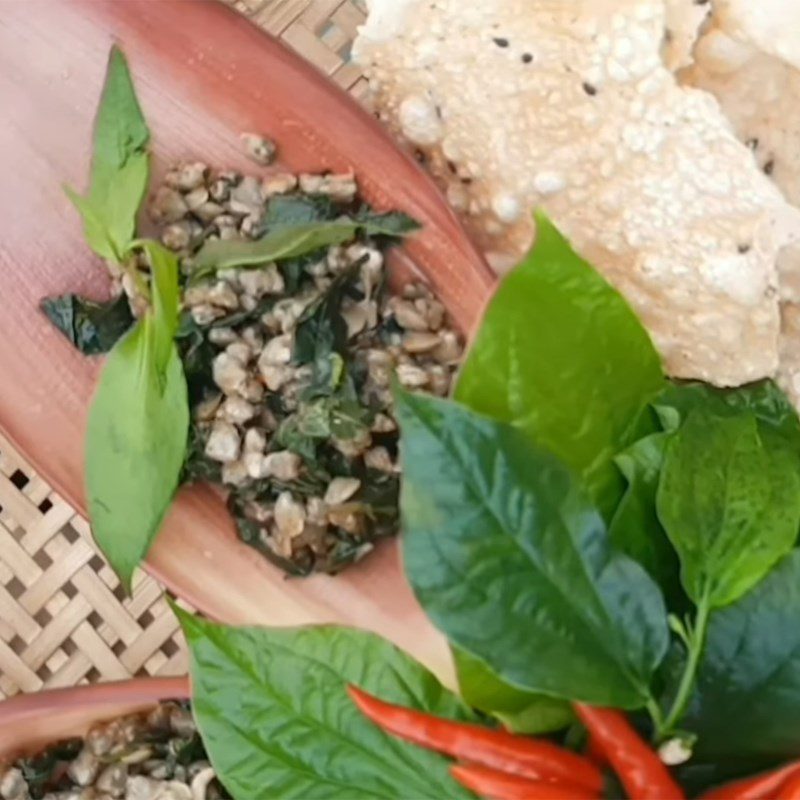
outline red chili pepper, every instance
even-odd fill
[[[604,751],[598,744],[594,738],[590,736],[588,742],[585,754],[589,760],[601,769],[605,768],[608,764],[608,759]]]
[[[599,708],[577,703],[574,709],[596,744],[606,755],[632,800],[683,800],[684,794],[656,753],[642,740],[622,713],[613,709]]]
[[[792,772],[786,779],[779,790],[778,800],[800,800],[800,772]]]
[[[454,765],[450,771],[454,778],[463,786],[481,796],[490,800],[593,800],[599,796],[599,792],[590,792],[585,788],[572,784],[538,781],[479,765],[469,764],[467,765]]]
[[[601,772],[583,757],[548,742],[469,724],[443,719],[411,709],[386,703],[351,685],[347,690],[357,706],[366,717],[386,731],[415,744],[444,753],[458,759],[535,780],[546,782],[564,781],[582,787],[584,791],[599,792],[604,784]]]
[[[731,782],[711,790],[702,796],[702,800],[772,800],[775,794],[790,777],[800,773],[800,762],[796,761],[774,770],[751,777]]]

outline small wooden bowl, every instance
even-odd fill
[[[175,699],[187,699],[190,695],[188,677],[148,678],[46,691],[28,695],[19,695],[0,703],[0,761],[31,752],[62,739],[85,734],[92,724],[149,708],[164,700]]]
[[[298,171],[354,169],[365,198],[379,209],[403,209],[424,225],[395,259],[394,274],[400,280],[417,270],[425,276],[463,331],[471,330],[493,285],[494,277],[436,188],[411,157],[400,151],[375,120],[322,74],[234,12],[217,3],[162,0],[54,0],[45,6],[35,3],[5,3],[0,31],[0,105],[10,113],[0,132],[0,291],[0,428],[49,483],[69,502],[85,512],[83,488],[83,442],[86,414],[100,363],[77,354],[37,309],[41,298],[69,291],[102,297],[108,284],[105,271],[83,241],[79,218],[60,188],[64,181],[81,190],[86,184],[91,152],[91,131],[109,47],[117,40],[125,50],[151,131],[157,174],[167,165],[183,158],[254,170],[241,154],[239,133],[261,131],[277,140],[283,167]],[[447,680],[450,674],[447,647],[419,609],[403,577],[395,543],[384,544],[362,564],[337,577],[288,580],[254,551],[238,541],[223,503],[209,490],[196,488],[181,492],[149,556],[147,569],[176,593],[208,614],[226,622],[283,625],[336,621],[377,631],[413,653]]]

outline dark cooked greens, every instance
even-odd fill
[[[127,297],[123,294],[109,300],[98,302],[86,299],[73,294],[66,294],[41,301],[42,310],[50,320],[80,352],[86,355],[94,355],[108,352],[133,324],[134,320]]]
[[[453,332],[440,364],[427,355],[439,341],[418,342],[425,334],[415,327],[416,349],[407,346],[405,330],[385,307],[383,251],[419,226],[402,212],[377,212],[359,200],[354,174],[244,176],[232,171],[214,172],[199,162],[173,166],[155,192],[149,209],[164,244],[136,239],[136,220],[149,172],[148,131],[123,54],[115,47],[111,52],[95,127],[90,186],[84,198],[66,190],[82,215],[87,242],[107,261],[112,279],[112,299],[98,304],[69,294],[44,300],[41,308],[73,344],[86,354],[110,352],[91,408],[86,443],[87,498],[96,539],[126,586],[150,547],[179,483],[202,480],[225,485],[241,536],[290,573],[335,572],[369,552],[377,539],[397,532],[397,428],[390,416],[392,363],[411,370],[417,385],[430,363],[438,394],[446,393],[454,367]],[[390,355],[379,382],[368,361],[373,348]],[[437,302],[430,331],[442,329],[445,311]],[[407,303],[435,303],[414,294]],[[268,349],[289,355],[272,362]],[[231,373],[238,370],[243,380],[232,383]],[[256,136],[267,150],[275,145]]]

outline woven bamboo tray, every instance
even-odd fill
[[[94,545],[88,524],[46,484],[4,438],[0,437],[0,699],[21,692],[143,675],[171,675],[186,672],[188,655],[176,621],[163,599],[161,587],[148,576],[138,572],[131,597],[126,597],[114,574]],[[362,101],[366,98],[367,83],[349,59],[351,44],[365,15],[365,0],[225,0],[265,30],[279,37]]]

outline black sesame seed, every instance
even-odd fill
[[[757,149],[759,144],[759,140],[756,136],[746,141],[746,145],[752,150]]]
[[[457,170],[457,168],[456,164],[452,161],[448,160],[447,162],[447,166],[451,173],[456,174]]]
[[[751,247],[751,244],[744,243],[740,243],[737,248],[739,253],[741,254],[745,254],[750,251]]]
[[[773,172],[775,164],[774,158],[770,158],[763,166],[763,172],[767,175],[771,175]]]
[[[527,64],[532,62],[533,60],[533,55],[530,53],[524,53],[521,57],[522,62]]]
[[[583,90],[585,91],[587,95],[593,96],[597,94],[597,88],[593,85],[588,82],[584,82],[582,85]]]
[[[509,40],[505,38],[501,37],[496,37],[492,40],[498,47],[505,48],[509,47]]]

